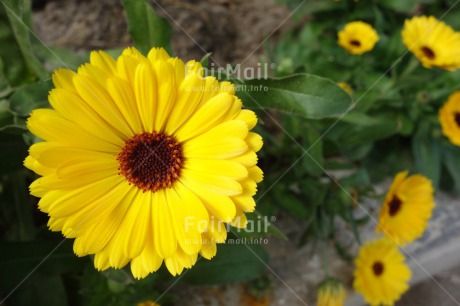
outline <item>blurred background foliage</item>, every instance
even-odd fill
[[[395,0],[353,1],[306,0],[278,0],[295,11],[292,27],[277,40],[266,43],[266,60],[276,64],[275,79],[239,80],[230,75],[224,78],[245,86],[237,93],[248,108],[254,109],[262,120],[256,131],[263,136],[265,145],[258,159],[266,177],[257,194],[258,212],[247,217],[254,220],[287,212],[306,225],[299,244],[314,243],[320,240],[332,241],[345,261],[350,259],[346,249],[334,240],[337,219],[343,219],[359,241],[358,227],[368,219],[356,216],[356,203],[367,197],[378,198],[371,186],[405,168],[426,175],[442,190],[460,192],[460,151],[442,136],[437,117],[438,109],[453,91],[460,89],[460,73],[424,69],[402,44],[400,32],[405,19],[415,14],[438,15],[456,1],[450,0],[399,1]],[[7,298],[5,305],[27,305],[32,301],[37,305],[133,305],[144,300],[158,300],[163,305],[175,302],[174,297],[162,292],[177,281],[197,285],[254,280],[255,290],[264,291],[271,283],[259,280],[266,272],[267,252],[261,245],[219,245],[217,256],[212,261],[199,260],[195,267],[179,278],[173,278],[163,269],[141,281],[134,281],[128,269],[98,272],[93,269],[91,257],[77,258],[72,252],[72,242],[46,229],[47,216],[37,210],[38,199],[28,195],[28,185],[37,177],[22,166],[30,145],[38,140],[27,131],[25,122],[32,109],[49,106],[47,96],[52,86],[50,78],[53,68],[64,67],[75,70],[89,58],[89,54],[45,45],[30,32],[31,0],[0,0],[0,7],[0,239],[0,300]],[[135,46],[145,54],[151,47],[160,46],[170,51],[171,28],[166,20],[157,16],[147,0],[123,0],[130,34]],[[360,56],[352,56],[337,45],[337,33],[346,22],[362,20],[374,25],[381,38],[373,51]],[[268,232],[231,232],[229,237],[261,237],[268,234],[285,240],[284,234],[271,223]],[[448,14],[444,21],[456,29],[460,29],[460,10]],[[337,86],[337,82],[347,82],[353,90],[350,96]],[[269,92],[251,92],[249,85],[269,87]],[[121,50],[105,50],[115,57]]]

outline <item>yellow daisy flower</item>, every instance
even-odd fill
[[[343,285],[339,280],[333,278],[329,278],[324,281],[318,286],[318,291],[317,306],[343,306],[346,295],[346,291]]]
[[[422,235],[432,214],[435,204],[433,195],[434,191],[431,181],[425,177],[418,174],[407,177],[409,171],[405,171],[397,174],[386,196],[379,215],[379,223],[376,228],[377,233],[383,233],[391,240],[400,245],[404,245],[413,241]]]
[[[353,288],[364,296],[365,301],[371,305],[393,305],[409,287],[407,283],[411,276],[411,271],[404,262],[404,257],[399,251],[397,245],[386,239],[382,239],[372,242],[368,242],[361,248],[358,256],[355,261],[355,266]]]
[[[338,44],[352,54],[358,55],[372,50],[379,39],[379,36],[375,30],[372,26],[364,22],[360,21],[354,21],[346,24],[344,28],[338,33]]]
[[[449,139],[451,143],[457,146],[460,146],[460,91],[457,91],[450,95],[446,103],[440,108],[439,113],[439,119],[442,129],[443,134]]]
[[[417,16],[405,21],[404,27],[401,33],[403,41],[406,46],[417,58],[425,68],[438,67],[447,70],[455,70],[460,68],[460,33],[455,32],[451,27],[431,16]]]
[[[216,244],[226,241],[226,222],[243,228],[247,222],[244,213],[253,211],[255,207],[253,197],[263,176],[262,171],[256,166],[257,160],[256,152],[262,147],[262,139],[257,133],[249,132],[256,124],[257,118],[254,112],[242,109],[242,101],[235,96],[235,87],[227,82],[219,83],[214,77],[203,77],[201,65],[194,61],[186,63],[177,58],[172,58],[162,49],[152,49],[146,58],[133,48],[127,48],[117,60],[100,51],[91,53],[90,62],[81,66],[76,73],[67,69],[57,70],[53,76],[54,88],[48,96],[52,109],[34,109],[27,123],[29,130],[44,141],[32,145],[24,165],[42,176],[30,185],[31,194],[41,197],[38,208],[49,215],[48,227],[53,231],[61,231],[66,238],[74,238],[74,252],[79,256],[95,254],[94,263],[98,270],[123,267],[130,262],[133,275],[137,278],[142,278],[158,269],[164,261],[171,274],[176,275],[195,264],[198,254],[210,260],[216,253]]]

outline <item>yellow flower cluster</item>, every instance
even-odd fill
[[[401,33],[403,42],[410,51],[414,54],[424,67],[428,68],[437,67],[443,69],[452,71],[460,68],[460,33],[455,31],[448,25],[432,16],[417,16],[405,21],[404,27]],[[354,21],[346,24],[342,30],[338,32],[338,44],[347,50],[351,54],[358,55],[372,50],[380,37],[372,26],[362,21]]]
[[[397,248],[413,241],[422,235],[432,214],[435,204],[433,196],[434,191],[431,181],[419,174],[408,176],[408,172],[404,171],[397,174],[386,196],[380,211],[379,220],[376,231],[384,234],[384,238],[371,242],[367,242],[361,249],[355,263],[356,267],[354,275],[354,289],[362,294],[367,302],[372,305],[393,305],[409,287],[407,283],[411,276],[410,268],[404,263],[404,257]]]

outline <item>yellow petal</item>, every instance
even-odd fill
[[[154,244],[156,252],[163,258],[168,258],[173,256],[177,249],[177,238],[174,232],[172,217],[170,213],[168,205],[169,205],[168,200],[166,197],[165,190],[160,190],[152,194],[154,195],[152,202],[153,208],[152,215]]]
[[[175,105],[170,114],[167,123],[166,121],[165,131],[170,135],[174,133],[193,113],[199,104],[204,90],[204,79],[195,73],[188,74],[180,85]]]
[[[56,112],[56,111],[48,109],[37,109],[32,112],[30,117],[27,122],[27,126],[32,133],[41,138],[48,141],[61,143],[83,148],[92,148],[99,151],[112,152],[117,152],[119,147],[93,135],[83,130],[77,125],[65,119]]]
[[[248,176],[248,172],[247,168],[240,164],[236,162],[229,160],[216,160],[194,159],[189,159],[185,161],[184,168],[194,172],[198,172],[205,173],[213,175],[226,176],[236,180],[242,179]]]
[[[229,196],[234,195],[241,194],[243,189],[239,182],[228,177],[220,175],[214,175],[195,171],[191,171],[187,169],[183,169],[181,176],[187,178],[196,182],[200,184],[205,188],[216,193]]]
[[[73,81],[78,93],[87,104],[99,114],[99,116],[108,122],[119,131],[125,135],[129,135],[131,134],[129,126],[123,117],[115,103],[105,89],[91,78],[83,75],[77,75]]]
[[[208,260],[212,258],[216,255],[217,249],[216,244],[214,240],[212,235],[209,233],[203,233],[202,236],[202,243],[203,245],[201,250],[200,251],[200,255]]]
[[[56,111],[68,120],[73,122],[86,131],[100,138],[110,142],[118,146],[123,146],[124,142],[122,139],[123,135],[115,128],[108,124],[90,107],[75,93],[60,89],[54,89],[50,92],[49,99],[50,103]],[[79,120],[75,120],[75,118],[79,118]]]
[[[73,84],[73,79],[76,74],[76,73],[68,69],[62,68],[55,70],[52,76],[52,80],[55,87],[58,88],[67,90],[75,92],[76,90]]]
[[[171,214],[177,239],[182,250],[187,254],[197,254],[201,248],[201,233],[208,227],[208,214],[203,204],[193,193],[180,183],[176,183],[174,189],[169,189],[165,191],[166,197]]]
[[[166,61],[170,58],[167,52],[162,48],[152,48],[149,52],[147,56],[148,59],[153,63],[154,63],[157,61]]]
[[[234,100],[234,97],[224,93],[216,96],[199,108],[197,110],[182,127],[177,130],[174,134],[179,141],[184,141],[191,138],[201,134],[205,132],[211,128],[215,126],[220,122],[222,117],[228,112]]]
[[[247,125],[248,126],[248,130],[252,130],[255,126],[256,125],[258,120],[256,115],[253,111],[245,109],[244,108],[235,118],[235,119],[244,121]]]
[[[163,61],[159,61],[154,64],[154,72],[158,80],[162,80],[159,82],[158,95],[158,102],[155,114],[154,115],[154,127],[155,131],[163,131],[165,125],[168,117],[171,111],[174,106],[176,98],[177,90],[173,66],[168,62]]]
[[[258,134],[251,132],[249,132],[245,140],[247,143],[250,149],[256,152],[257,152],[261,149],[263,145],[263,141],[261,136]]]
[[[103,70],[112,73],[110,74],[115,74],[116,72],[116,62],[110,55],[103,51],[92,51],[90,54],[90,60],[91,64],[97,66]]]
[[[224,196],[209,190],[204,187],[199,183],[195,181],[190,177],[182,175],[180,180],[187,188],[191,190],[199,197],[210,213],[214,215],[220,220],[222,220],[226,222],[230,222],[234,217],[236,212],[235,206],[228,196]]]
[[[108,93],[116,104],[122,115],[125,119],[131,130],[134,134],[138,134],[143,132],[143,127],[136,101],[133,91],[128,81],[118,77],[112,77],[107,82],[107,89]]]
[[[157,97],[158,88],[157,81],[154,74],[150,62],[142,63],[137,66],[135,74],[134,91],[140,115],[143,126],[145,132],[153,132],[155,112],[156,110],[156,106],[158,103],[158,95]]]

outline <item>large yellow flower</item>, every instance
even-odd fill
[[[216,254],[216,243],[225,242],[227,232],[223,222],[242,227],[246,224],[245,212],[253,211],[255,206],[253,196],[263,175],[258,167],[256,153],[262,146],[262,137],[249,131],[256,125],[257,118],[254,112],[242,109],[242,101],[235,96],[235,86],[227,82],[220,83],[213,77],[202,77],[201,65],[194,61],[186,63],[177,58],[170,58],[163,49],[152,49],[146,58],[133,48],[127,48],[117,60],[102,52],[92,52],[90,62],[80,67],[76,73],[67,69],[57,70],[52,77],[55,87],[48,96],[53,109],[39,109],[32,112],[27,124],[32,133],[45,141],[32,145],[24,165],[42,176],[30,185],[31,194],[41,198],[39,208],[50,216],[48,227],[54,231],[61,231],[65,237],[75,238],[74,251],[79,256],[95,254],[94,262],[97,269],[121,268],[130,262],[133,275],[139,279],[157,270],[164,261],[173,276],[194,265],[199,254],[208,259]]]
[[[399,251],[397,245],[386,239],[381,239],[373,242],[368,242],[361,248],[358,256],[355,261],[354,281],[353,286],[355,290],[363,295],[366,302],[372,305],[393,305],[409,287],[407,283],[411,276],[411,271],[404,262],[404,257]]]
[[[431,181],[425,177],[418,174],[407,177],[409,172],[405,171],[397,174],[386,196],[379,215],[379,223],[376,228],[377,233],[382,232],[391,240],[400,245],[404,245],[413,241],[422,235],[432,214],[435,204],[433,195],[434,191]]]
[[[354,21],[346,24],[344,28],[338,34],[338,44],[347,50],[349,53],[357,55],[367,52],[373,49],[375,44],[379,41],[379,36],[375,30],[372,26],[364,22],[360,21]]]
[[[401,34],[405,45],[417,58],[425,68],[438,67],[447,70],[455,70],[460,68],[460,33],[455,32],[451,27],[431,16],[417,16],[410,19],[406,20]]]
[[[460,91],[457,91],[450,95],[446,103],[440,108],[439,113],[439,119],[442,129],[443,134],[449,139],[451,143],[457,146],[460,146]]]
[[[346,297],[346,293],[345,289],[343,285],[339,280],[332,278],[328,278],[321,283],[318,287],[318,291],[317,306],[343,306],[345,297]]]

